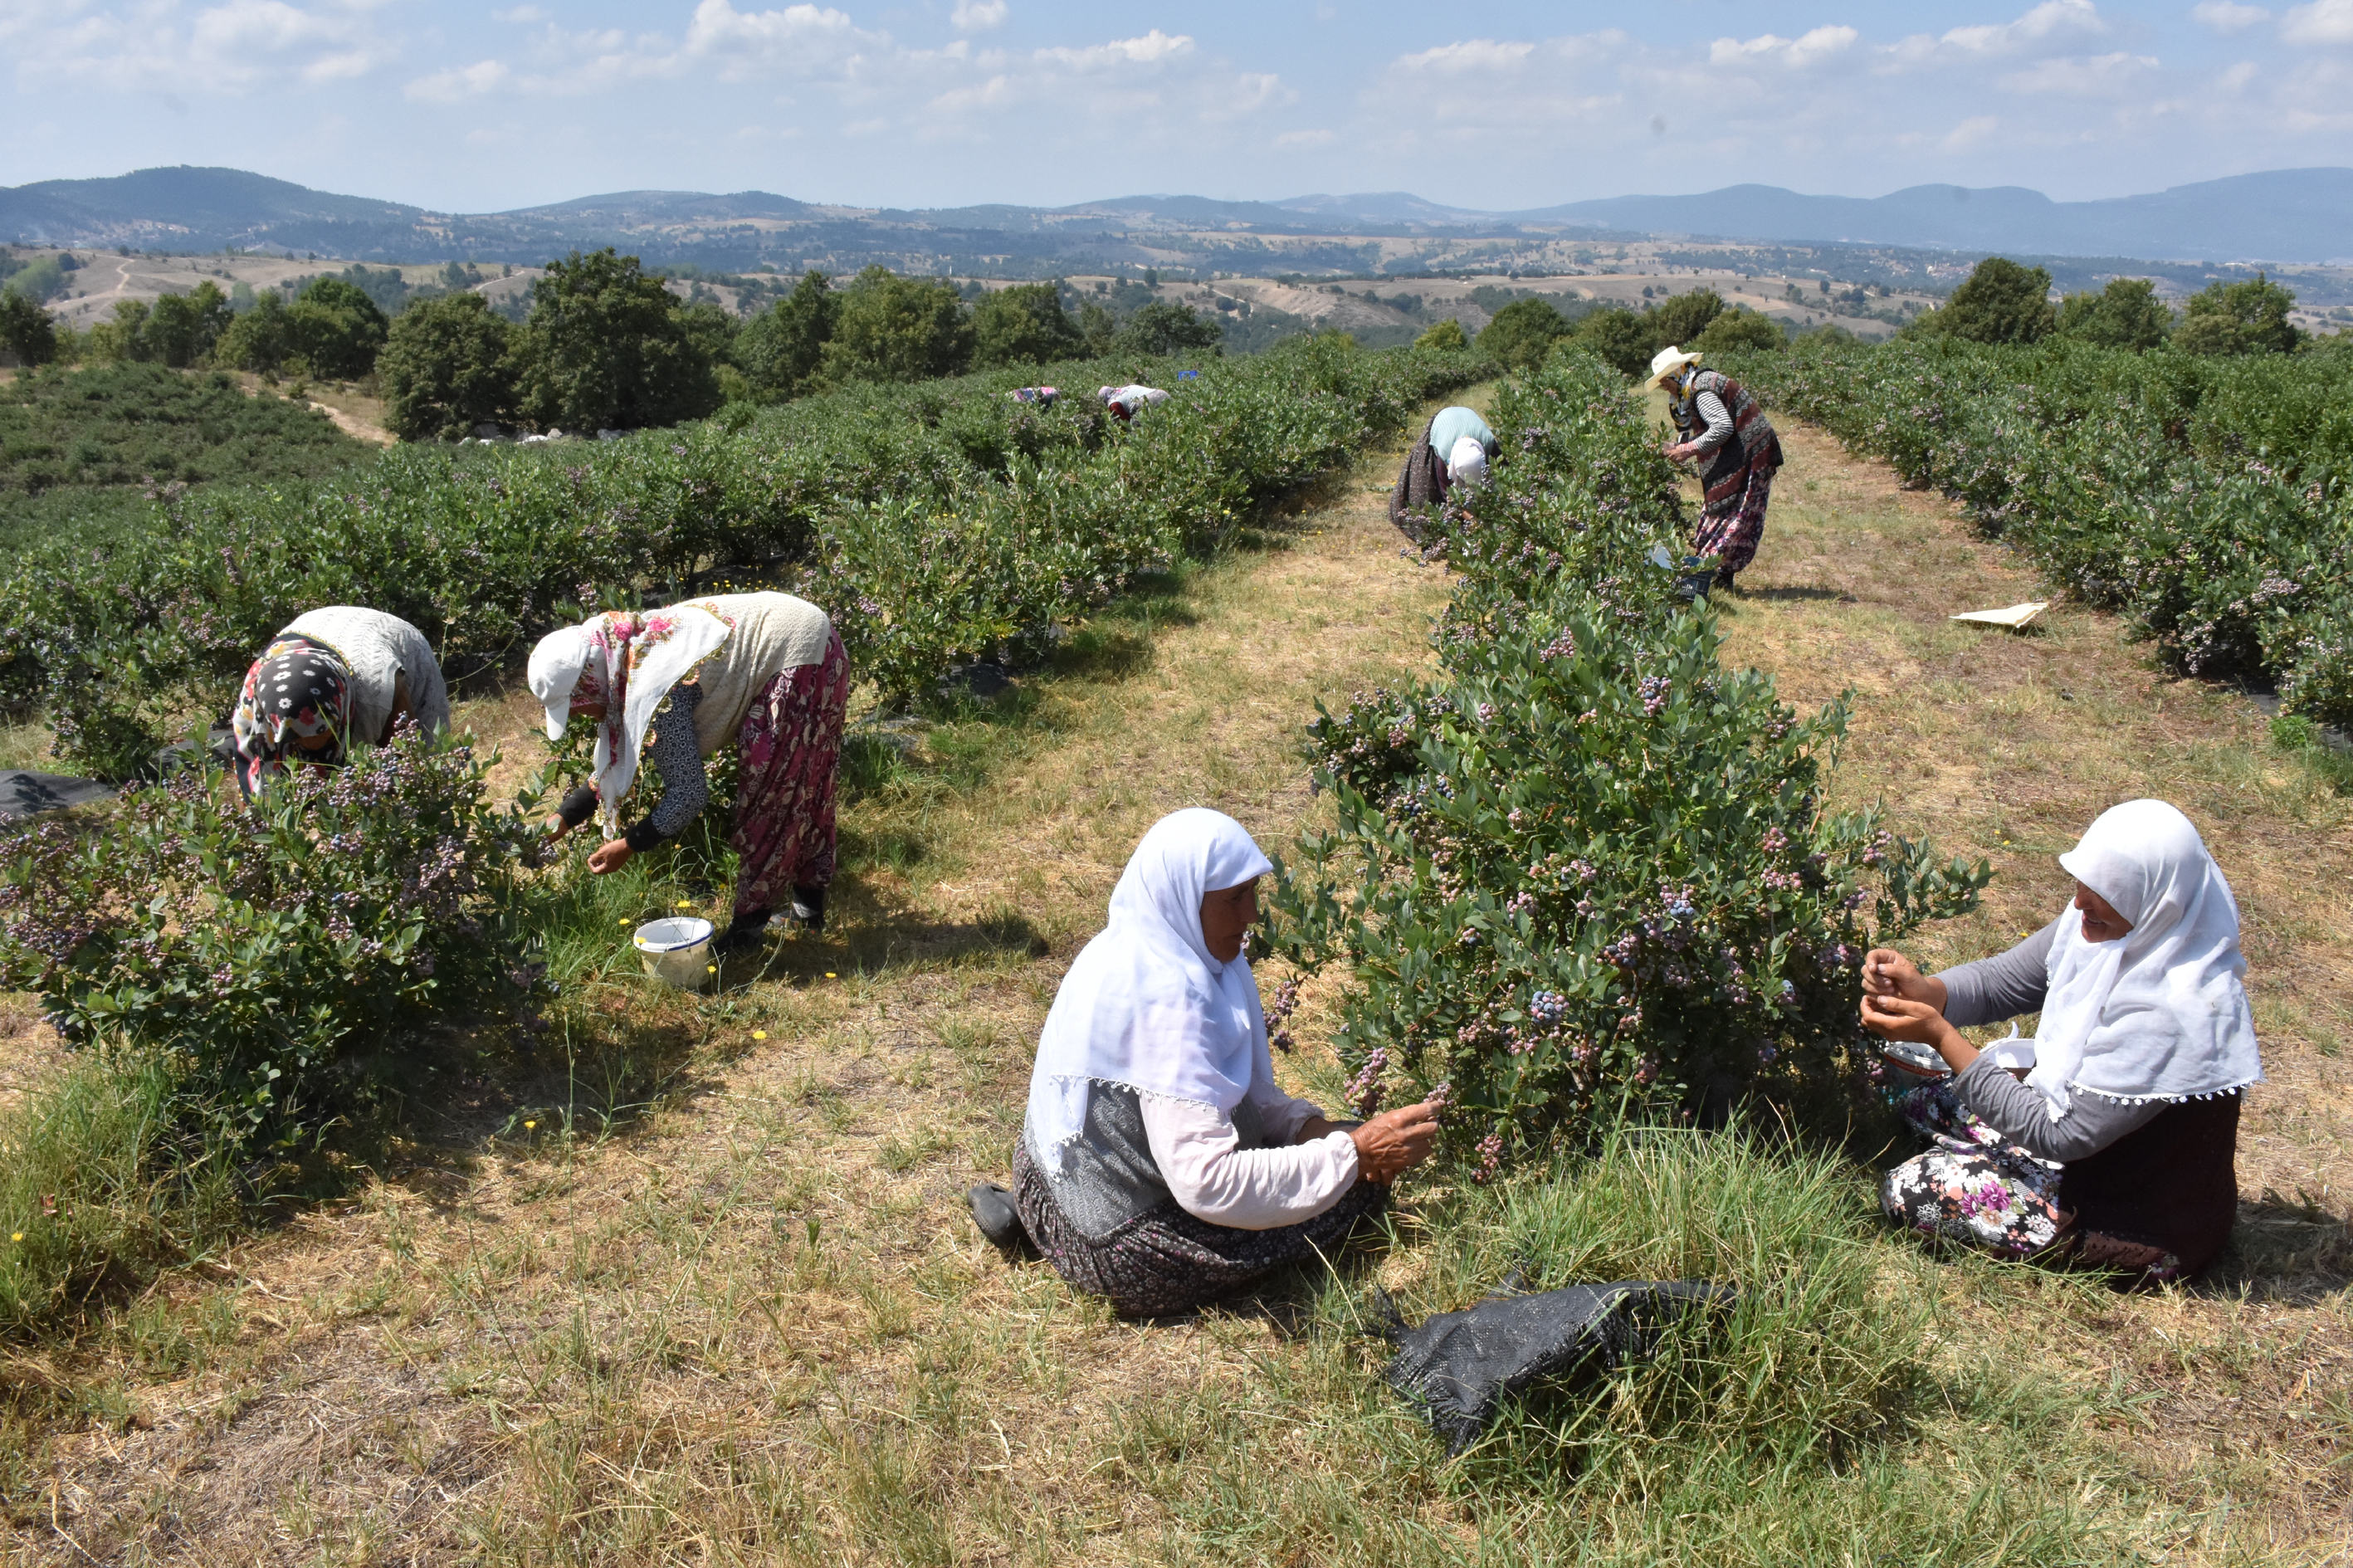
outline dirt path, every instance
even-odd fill
[[[1174,597],[1130,608],[1103,641],[1099,674],[1049,683],[1020,743],[978,788],[884,791],[845,814],[844,849],[856,862],[827,940],[783,948],[773,981],[698,1004],[682,1022],[702,1038],[690,1085],[626,1139],[572,1146],[549,1136],[560,1107],[462,1156],[402,1170],[351,1204],[309,1213],[224,1260],[216,1285],[184,1279],[158,1313],[184,1350],[160,1356],[132,1335],[105,1349],[118,1405],[136,1417],[64,1438],[48,1458],[61,1536],[36,1528],[25,1544],[44,1560],[303,1562],[347,1552],[392,1562],[644,1560],[694,1538],[775,1542],[779,1510],[797,1519],[795,1537],[892,1560],[945,1561],[923,1542],[1039,1546],[1146,1518],[1150,1502],[1101,1469],[1113,1418],[1176,1382],[1240,1375],[1280,1338],[1271,1321],[1144,1330],[1070,1298],[1044,1269],[1008,1270],[977,1237],[958,1199],[971,1181],[1007,1171],[1037,1025],[1137,836],[1168,809],[1214,801],[1280,845],[1311,802],[1297,736],[1313,702],[1396,679],[1427,657],[1420,630],[1445,598],[1443,576],[1404,561],[1383,500],[1396,455],[1374,458],[1279,546],[1203,572]],[[601,986],[596,1005],[626,1013],[649,1002],[640,980]],[[871,1426],[912,1399],[950,1421]],[[40,1375],[89,1380],[93,1369],[65,1357]]]

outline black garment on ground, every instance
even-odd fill
[[[1628,1281],[1492,1298],[1467,1309],[1431,1317],[1418,1328],[1392,1331],[1399,1351],[1386,1372],[1397,1392],[1421,1405],[1432,1427],[1448,1440],[1450,1454],[1460,1454],[1476,1442],[1508,1397],[1541,1381],[1596,1375],[1651,1351],[1662,1329],[1695,1307],[1729,1306],[1733,1288],[1700,1281]]]

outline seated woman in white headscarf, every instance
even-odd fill
[[[447,730],[452,718],[446,683],[430,643],[416,627],[394,615],[364,607],[335,606],[307,611],[280,630],[248,672],[232,720],[238,786],[250,800],[273,773],[287,766],[339,764],[352,745],[386,745],[404,718],[429,734]]]
[[[1008,1247],[1027,1236],[1070,1283],[1134,1318],[1180,1313],[1249,1286],[1282,1266],[1332,1254],[1357,1221],[1383,1207],[1387,1181],[1428,1156],[1437,1132],[1431,1107],[1415,1105],[1346,1128],[1275,1086],[1256,982],[1241,949],[1257,914],[1256,880],[1271,867],[1244,830],[1225,815],[1197,807],[1163,818],[1138,844],[1110,901],[1110,922],[1072,964],[1043,1028],[1010,1194],[989,1185],[973,1190],[974,1213],[992,1240]]]
[[[1489,467],[1501,450],[1493,431],[1477,412],[1461,405],[1438,410],[1409,452],[1392,493],[1390,510],[1391,522],[1418,544],[1425,540],[1427,516],[1443,505],[1456,486],[1476,489],[1487,481]]]
[[[565,799],[548,829],[559,838],[603,808],[609,839],[589,856],[589,871],[604,875],[681,833],[710,800],[703,761],[732,744],[738,751],[737,794],[730,843],[740,858],[733,923],[714,946],[723,955],[754,944],[788,899],[790,917],[820,930],[836,855],[836,780],[850,682],[844,645],[826,612],[810,603],[779,592],[708,597],[647,612],[606,612],[543,638],[529,661],[529,683],[544,705],[549,738],[560,738],[575,715],[597,725],[593,780]],[[637,776],[641,757],[651,757],[663,785],[659,800],[624,832],[619,810]]]
[[[1883,1038],[1930,1046],[1952,1073],[1907,1095],[1904,1114],[1937,1146],[1889,1172],[1882,1195],[1886,1213],[1916,1230],[2011,1256],[2048,1254],[2158,1283],[2196,1275],[2221,1248],[2236,1213],[2235,1141],[2243,1089],[2263,1077],[2242,975],[2236,902],[2194,826],[2170,804],[2144,799],[2105,811],[2059,863],[2077,881],[2072,908],[2008,953],[1930,977],[1894,951],[1875,948],[1865,959],[1862,1022]],[[1976,1050],[1957,1030],[2040,1011],[2036,1038]],[[2031,1063],[2021,1081],[2005,1065]]]
[[[1123,423],[1128,422],[1144,408],[1167,402],[1169,395],[1166,390],[1139,384],[1099,387],[1098,397]]]

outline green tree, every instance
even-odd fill
[[[1724,300],[1712,290],[1702,288],[1662,301],[1644,313],[1650,325],[1653,350],[1672,344],[1688,347],[1726,310]]]
[[[291,351],[305,362],[311,375],[351,380],[368,374],[388,334],[389,321],[366,291],[342,278],[317,278],[305,286],[286,312],[286,325]]]
[[[17,366],[33,366],[49,363],[57,357],[58,345],[55,323],[50,313],[37,302],[20,293],[0,291],[0,352],[5,352]]]
[[[516,393],[522,413],[543,427],[583,431],[666,425],[704,417],[718,408],[722,396],[712,363],[692,341],[680,310],[659,278],[645,274],[637,257],[621,258],[610,247],[552,263],[535,287],[533,307],[517,351],[521,366]]]
[[[1458,318],[1448,317],[1433,324],[1416,338],[1414,347],[1440,351],[1461,350],[1469,347],[1469,339]]]
[[[265,374],[275,373],[294,352],[284,297],[273,289],[260,291],[251,308],[237,314],[216,344],[213,356],[218,365]]]
[[[1142,306],[1121,326],[1113,345],[1115,352],[1156,355],[1176,355],[1216,350],[1223,335],[1222,324],[1181,303],[1156,301]]]
[[[2306,335],[2290,320],[2295,295],[2260,272],[2256,279],[2230,283],[2216,281],[2184,302],[2181,320],[2173,335],[2176,345],[2192,354],[2228,355],[2293,352]]]
[[[1770,317],[1754,311],[1733,307],[1715,316],[1702,332],[1681,345],[1707,355],[1739,350],[1778,350],[1785,345],[1786,336],[1779,324]]]
[[[143,362],[154,358],[146,340],[146,329],[152,310],[145,301],[121,300],[113,307],[112,319],[92,327],[88,335],[86,355],[96,363]]]
[[[187,368],[206,358],[233,318],[227,295],[211,280],[205,280],[191,293],[166,292],[154,302],[143,333],[150,355],[173,368]]]
[[[1621,308],[1609,308],[1586,315],[1567,340],[1580,349],[1596,355],[1628,377],[1641,376],[1647,368],[1652,355],[1652,323],[1647,315]]]
[[[2042,268],[2025,268],[2005,258],[1992,257],[1982,260],[1941,309],[1924,319],[1924,330],[1983,344],[2034,343],[2055,329],[2058,317],[2048,298],[2052,284],[2049,273]]]
[[[959,374],[970,364],[974,332],[960,293],[947,280],[905,278],[878,265],[866,268],[843,290],[834,334],[821,358],[824,379],[837,385],[860,381],[915,381]]]
[[[514,330],[478,294],[468,291],[415,303],[393,323],[376,364],[386,401],[387,420],[393,431],[406,440],[450,439],[466,434],[479,422],[503,422],[512,417],[517,376],[512,354]]]
[[[2100,292],[2084,291],[2067,295],[2061,303],[2057,330],[2064,336],[2107,348],[2144,351],[2164,343],[2172,325],[2169,310],[2155,295],[2153,282],[2144,279],[2112,278]]]
[[[735,341],[735,358],[757,397],[765,401],[784,401],[798,395],[810,384],[821,365],[824,350],[833,334],[838,313],[838,297],[825,273],[811,269],[802,278],[789,294],[747,323]]]
[[[1074,357],[1083,352],[1086,341],[1061,304],[1059,285],[1048,282],[1008,287],[989,292],[981,299],[974,311],[975,364],[976,367],[1040,364]]]
[[[1543,362],[1555,341],[1569,334],[1571,324],[1550,302],[1541,298],[1525,298],[1503,306],[1478,336],[1478,345],[1497,362],[1513,370],[1530,369]]]
[[[1103,304],[1091,299],[1082,302],[1077,323],[1087,355],[1099,357],[1110,354],[1117,338],[1118,322],[1114,313]]]

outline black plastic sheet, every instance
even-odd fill
[[[116,792],[114,787],[94,779],[23,771],[0,771],[0,821],[20,820],[46,811],[65,810],[112,798]]]
[[[1398,1319],[1389,1335],[1399,1350],[1386,1373],[1391,1385],[1419,1406],[1454,1455],[1478,1440],[1508,1398],[1541,1382],[1590,1378],[1651,1353],[1662,1330],[1692,1310],[1727,1308],[1736,1296],[1732,1287],[1698,1281],[1619,1281],[1491,1298],[1467,1309],[1438,1315],[1409,1330]]]

